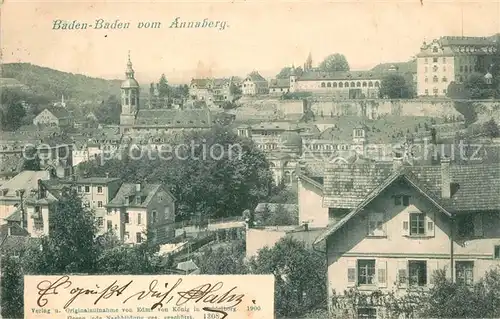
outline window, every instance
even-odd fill
[[[102,217],[98,217],[97,220],[98,226],[100,227],[104,226],[104,218]]]
[[[402,199],[403,206],[409,206],[410,196],[404,195],[403,194]]]
[[[358,308],[357,311],[358,319],[377,319],[377,309],[375,308],[370,308],[365,307],[361,308]]]
[[[500,259],[500,247],[499,245],[495,245],[494,248],[494,258],[496,259]]]
[[[428,78],[426,76],[425,81],[425,83],[428,83]]]
[[[141,243],[142,241],[142,234],[139,232],[137,232],[136,235],[136,241],[137,243]]]
[[[464,237],[470,237],[474,236],[474,215],[470,215],[459,216],[457,219],[458,236],[463,238]]]
[[[35,218],[37,219],[34,219],[34,230],[37,231],[43,231],[44,226],[43,223],[43,219],[39,218]]]
[[[426,59],[424,60],[426,65],[428,62],[428,58],[424,58]]]
[[[368,220],[368,235],[371,236],[385,236],[384,221],[384,214],[382,213],[369,213]]]
[[[152,223],[156,223],[157,219],[157,213],[156,211],[152,211]]]
[[[375,272],[375,260],[358,260],[357,270],[358,276],[358,284],[361,285],[370,285],[376,283],[374,282]]]
[[[437,76],[434,76],[433,79],[433,83],[437,83],[439,80]]]
[[[110,221],[109,219],[107,222],[107,230],[110,231],[112,230],[112,225],[113,227],[112,223],[111,219]]]
[[[164,216],[165,214],[165,219],[168,219],[170,216],[170,207],[166,206],[168,207],[165,207]]]
[[[438,58],[436,57],[433,58],[433,63],[438,63]]]
[[[421,213],[411,213],[410,216],[410,235],[424,235],[425,233],[425,214]]]
[[[446,63],[446,57],[443,57],[442,60],[443,63]]]
[[[82,192],[82,188],[83,187],[79,186],[78,185],[77,190],[80,194]]]
[[[397,206],[403,205],[404,206],[409,206],[410,198],[410,196],[406,195],[395,195],[394,198],[394,205]]]
[[[97,193],[101,194],[103,191],[103,190],[102,186],[98,186],[97,189]]]
[[[433,53],[437,53],[438,51],[438,47],[433,47]]]
[[[90,193],[90,186],[86,185],[85,188],[85,193]]]
[[[456,261],[455,266],[456,264],[456,282],[458,283],[462,283],[468,285],[474,284],[473,283],[473,276],[474,262],[472,261]]]
[[[445,77],[443,77],[442,80],[442,82],[447,82],[447,78]]]
[[[138,225],[142,224],[142,215],[143,214],[139,213],[137,215],[137,224],[140,224]]]
[[[125,232],[124,235],[124,241],[128,241],[130,237],[130,236],[129,232]]]
[[[408,262],[409,280],[409,284],[415,286],[425,286],[427,283],[427,262],[425,261],[414,261],[410,260]]]
[[[103,205],[102,201],[98,201],[98,208],[102,208],[103,206]]]
[[[124,221],[125,223],[129,223],[130,222],[129,213],[126,212],[124,215]]]
[[[446,66],[443,66],[443,71],[446,72]]]
[[[425,95],[429,95],[429,93],[428,89],[425,89]],[[426,80],[426,82],[427,82],[427,81]]]
[[[463,66],[460,66],[459,68],[461,73],[462,72],[463,72],[464,69]]]

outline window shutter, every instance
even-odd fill
[[[478,237],[482,237],[483,235],[483,214],[479,213],[474,216],[474,236]]]
[[[399,286],[404,287],[406,287],[408,279],[407,270],[407,261],[405,260],[401,260],[403,261],[398,261],[398,282]]]
[[[348,274],[347,272],[348,280],[348,287],[352,287],[356,285],[357,272],[356,265],[356,260],[349,260],[348,263]]]
[[[433,213],[428,213],[425,218],[426,226],[425,224],[426,230],[426,235],[429,236],[434,237],[435,235],[435,224],[433,218],[436,215]]]
[[[409,218],[407,219],[405,219],[402,224],[402,236],[409,236]]]
[[[379,287],[383,288],[387,287],[387,262],[384,260],[381,260],[377,261],[377,282]]]
[[[434,276],[435,271],[439,269],[437,260],[428,260],[427,263],[427,281],[430,287],[432,287],[434,284]]]

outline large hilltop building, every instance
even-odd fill
[[[428,43],[424,42],[417,56],[417,87],[419,96],[445,96],[450,82],[462,83],[470,74],[478,72],[487,75],[492,65],[497,54],[497,44],[493,38],[481,37],[463,37],[445,36]]]
[[[172,133],[185,130],[206,129],[211,128],[213,121],[209,110],[205,104],[198,103],[195,101],[186,104],[178,109],[141,109],[139,97],[140,93],[140,88],[139,84],[135,78],[131,60],[129,54],[126,71],[126,79],[122,82],[121,89],[121,97],[122,111],[120,117],[120,133],[158,133],[167,132]]]

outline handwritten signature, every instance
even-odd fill
[[[38,283],[37,286],[39,296],[37,302],[38,306],[44,308],[48,303],[48,296],[53,295],[59,295],[63,292],[69,293],[70,297],[66,301],[64,308],[65,310],[82,295],[92,295],[96,297],[93,304],[96,305],[102,300],[106,300],[123,295],[125,296],[121,304],[125,304],[131,300],[155,300],[150,309],[160,308],[169,303],[178,295],[178,299],[174,302],[178,306],[184,305],[192,300],[195,304],[201,302],[207,304],[225,304],[229,307],[234,307],[240,304],[246,295],[233,292],[238,289],[236,286],[224,291],[224,283],[219,281],[214,284],[206,283],[185,291],[174,291],[182,285],[182,279],[180,278],[172,285],[169,283],[160,284],[157,279],[152,280],[149,284],[147,289],[136,292],[132,289],[133,279],[123,284],[120,283],[116,280],[111,284],[103,288],[96,284],[94,288],[75,287],[69,276],[62,276],[53,281],[45,280]]]

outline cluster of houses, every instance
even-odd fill
[[[18,230],[22,229],[25,237],[37,238],[43,236],[50,236],[53,223],[51,219],[64,193],[72,190],[77,192],[81,197],[83,206],[94,211],[97,225],[101,234],[112,230],[119,240],[127,244],[137,244],[143,242],[146,238],[156,243],[166,243],[175,237],[175,199],[165,185],[144,183],[126,183],[117,178],[106,177],[68,178],[60,178],[52,176],[49,171],[34,171],[24,170],[0,186],[0,224],[5,226],[6,233],[1,232],[4,236],[12,233],[12,229]]]

